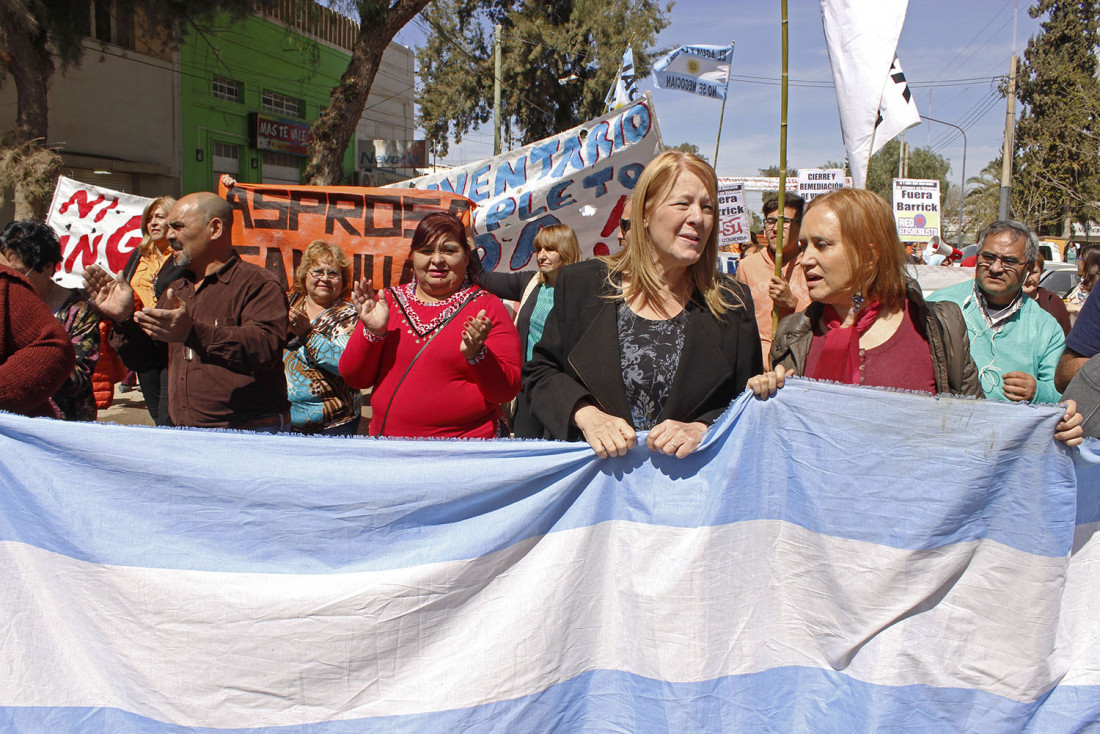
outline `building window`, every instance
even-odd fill
[[[302,158],[284,152],[263,150],[262,154],[263,168],[263,183],[301,184],[301,174]]]
[[[219,173],[228,173],[235,177],[240,176],[240,154],[241,146],[236,144],[227,143],[219,141],[213,141],[213,170],[215,173],[215,179]]]
[[[104,43],[111,43],[132,50],[134,46],[133,17],[133,9],[125,4],[121,5],[114,0],[90,0],[88,16],[81,14],[77,21],[81,33]]]
[[[212,93],[214,97],[232,102],[241,102],[241,86],[239,82],[224,77],[214,76],[212,82]]]
[[[303,102],[300,100],[264,89],[262,99],[262,108],[266,111],[282,116],[300,119],[303,117]]]

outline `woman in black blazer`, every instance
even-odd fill
[[[632,223],[624,249],[613,255],[564,268],[559,275],[544,333],[523,370],[524,391],[534,416],[555,439],[587,441],[600,457],[624,455],[636,442],[636,431],[649,430],[647,445],[651,450],[684,458],[699,446],[707,429],[762,367],[758,332],[748,289],[717,272],[717,181],[713,168],[696,156],[667,150],[646,167],[634,191]]]
[[[580,251],[576,235],[568,225],[558,224],[540,228],[533,241],[534,255],[538,270],[509,273],[488,272],[483,270],[475,253],[472,258],[471,281],[503,300],[518,302],[515,322],[521,341],[521,355],[525,361],[531,358],[533,348],[542,335],[546,319],[553,305],[553,294],[558,274],[563,266],[578,262],[580,258]],[[516,398],[511,417],[512,429],[515,437],[538,438],[543,437],[545,430],[530,413],[525,396],[521,393]]]

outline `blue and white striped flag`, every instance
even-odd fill
[[[651,455],[643,443],[623,457],[600,462],[585,445],[530,441],[424,441],[309,438],[65,423],[0,414],[0,728],[4,732],[475,732],[951,731],[1077,731],[1100,721],[1100,465],[1074,467],[1068,451],[1050,440],[1061,409],[894,393],[793,380],[769,402],[741,396],[687,460]]]
[[[629,104],[641,96],[637,86],[632,47],[629,43],[623,55],[619,71],[615,81],[605,98],[605,107],[607,112]]]
[[[672,52],[654,64],[653,71],[657,86],[666,89],[675,89],[711,98],[726,100],[726,96],[733,52],[733,44],[727,47],[704,45],[684,45]]]

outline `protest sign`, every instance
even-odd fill
[[[940,235],[940,182],[936,180],[910,179],[893,179],[893,207],[895,222],[900,239],[904,242],[929,242],[932,237]]]
[[[797,193],[807,204],[818,196],[837,189],[851,186],[851,177],[846,177],[843,169],[827,169],[809,168],[798,170]]]
[[[478,204],[472,219],[474,232],[485,269],[508,272],[533,268],[533,239],[540,228],[555,224],[565,224],[574,229],[584,258],[607,253],[616,245],[614,237],[622,208],[646,164],[663,149],[656,114],[649,93],[642,99],[558,135],[490,159],[401,182],[395,186],[461,194]]]
[[[467,222],[472,204],[467,198],[451,193],[378,188],[294,186],[258,184],[240,184],[220,191],[234,209],[233,241],[241,258],[267,268],[288,287],[305,248],[312,241],[322,239],[340,246],[352,262],[353,278],[370,277],[377,288],[408,280],[411,272],[406,265],[410,241],[418,222],[427,214],[436,211],[448,211],[459,215]]]
[[[52,200],[46,222],[58,234],[62,249],[62,262],[54,278],[60,285],[70,288],[82,287],[81,271],[88,265],[97,264],[113,274],[122,270],[132,253],[141,243],[140,221],[144,209],[151,199],[83,183],[60,175]]]
[[[718,190],[719,238],[718,245],[720,250],[733,247],[738,243],[750,242],[750,227],[751,223],[745,205],[743,184],[730,182],[720,178]]]

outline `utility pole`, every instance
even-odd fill
[[[501,132],[502,62],[501,39],[502,25],[496,24],[494,31],[494,156],[499,156],[501,152]]]
[[[1012,165],[1012,159],[1014,147],[1014,135],[1016,88],[1016,81],[1018,58],[1014,53],[1010,59],[1009,84],[1008,88],[1001,181],[1000,196],[998,211],[998,219],[1007,220],[1010,216],[1010,208]]]
[[[905,131],[903,130],[899,136],[899,149],[897,175],[898,178],[905,178],[904,172],[905,150]]]

